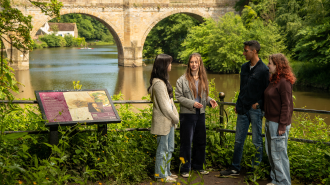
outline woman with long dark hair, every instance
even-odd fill
[[[176,124],[179,122],[179,118],[177,110],[174,104],[173,97],[173,89],[168,80],[168,73],[171,69],[172,57],[168,55],[164,54],[159,54],[156,58],[154,62],[150,80],[150,86],[147,91],[150,93],[151,99],[153,102],[153,109],[151,129],[151,134],[157,135],[157,141],[158,145],[156,153],[155,170],[155,177],[158,181],[162,179],[167,182],[176,182],[175,178],[178,176],[171,174],[170,169],[170,160],[172,156],[174,149],[174,133]]]
[[[265,127],[265,132],[266,136],[265,143],[266,150],[271,167],[270,175],[272,182],[266,185],[291,185],[289,158],[287,154],[287,144],[293,110],[292,87],[296,79],[292,71],[287,58],[282,54],[274,54],[269,56],[269,64],[268,64],[270,75],[270,81],[269,85],[264,92],[264,106],[266,122]]]
[[[186,73],[179,78],[176,83],[176,90],[175,95],[180,104],[180,140],[181,144],[180,151],[180,158],[183,158],[185,162],[180,169],[181,175],[184,177],[189,177],[189,172],[192,168],[202,174],[208,174],[208,172],[204,170],[203,166],[205,163],[206,132],[205,121],[205,109],[206,105],[213,107],[214,109],[217,105],[216,101],[212,99],[208,96],[209,92],[208,85],[207,74],[202,61],[201,55],[197,53],[194,53],[190,55],[187,68]],[[191,150],[191,146],[193,143],[192,152]]]

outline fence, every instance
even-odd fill
[[[226,93],[221,92],[220,91],[219,96],[220,101],[216,103],[218,103],[220,107],[220,113],[219,111],[220,116],[219,127],[221,127],[215,130],[219,132],[220,132],[221,144],[222,146],[223,144],[224,132],[232,133],[236,133],[236,131],[234,130],[224,129],[224,113],[226,114],[224,107],[225,105],[230,106],[235,106],[235,103],[228,102],[224,102],[225,94]],[[294,110],[292,111],[299,112],[311,113],[324,114],[329,114],[330,116],[330,111],[321,110],[307,109],[298,108],[294,108]],[[145,104],[152,103],[151,101],[141,100],[125,100],[123,101],[113,101],[114,104]],[[17,133],[22,132],[26,132],[29,134],[44,134],[51,133],[48,131],[5,131],[4,134]],[[20,104],[37,104],[39,103],[35,100],[15,100],[11,102],[13,103]],[[321,141],[307,140],[308,139],[292,138],[288,138],[292,141],[308,143],[318,143]],[[117,130],[118,131],[150,131],[150,129],[148,128],[127,128],[129,129]],[[102,127],[99,127],[98,132],[102,132],[104,135],[104,131]],[[97,131],[95,130],[85,130],[81,131],[78,132],[84,132]],[[2,100],[0,103],[9,103],[9,101],[7,100]],[[325,144],[330,146],[330,142],[322,142]],[[252,133],[248,131],[248,135],[252,135]],[[179,101],[175,101],[176,104]],[[178,131],[181,128],[177,128]],[[262,136],[265,137],[264,133]],[[228,118],[227,114],[226,117]]]

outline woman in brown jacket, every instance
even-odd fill
[[[287,58],[282,54],[274,54],[269,56],[269,64],[268,64],[270,75],[270,81],[269,85],[264,92],[264,107],[266,120],[265,131],[266,136],[265,143],[266,151],[270,162],[271,168],[270,176],[273,182],[266,184],[268,185],[291,185],[289,158],[287,154],[287,144],[289,132],[291,125],[291,119],[293,111],[292,86],[296,79],[289,65]]]

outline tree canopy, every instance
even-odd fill
[[[200,22],[188,15],[184,14],[175,14],[166,18],[161,21],[152,29],[148,35],[144,44],[143,51],[143,58],[155,58],[156,54],[165,53],[171,55],[175,60],[178,59],[178,53],[184,49],[181,45],[186,37],[189,30],[190,30],[195,26],[200,24]]]
[[[87,40],[93,40],[91,39],[101,40],[106,42],[110,42],[113,41],[113,37],[107,27],[105,26],[99,21],[94,18],[87,15],[79,14],[65,14],[67,15],[62,15],[59,20],[55,19],[51,20],[50,22],[71,23],[76,23],[79,37],[83,37]]]

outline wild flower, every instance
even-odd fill
[[[155,177],[159,177],[159,174],[155,174]]]
[[[18,182],[19,184],[23,184],[23,183],[20,179]]]
[[[180,157],[180,160],[182,164],[185,164],[185,161],[183,157]]]

